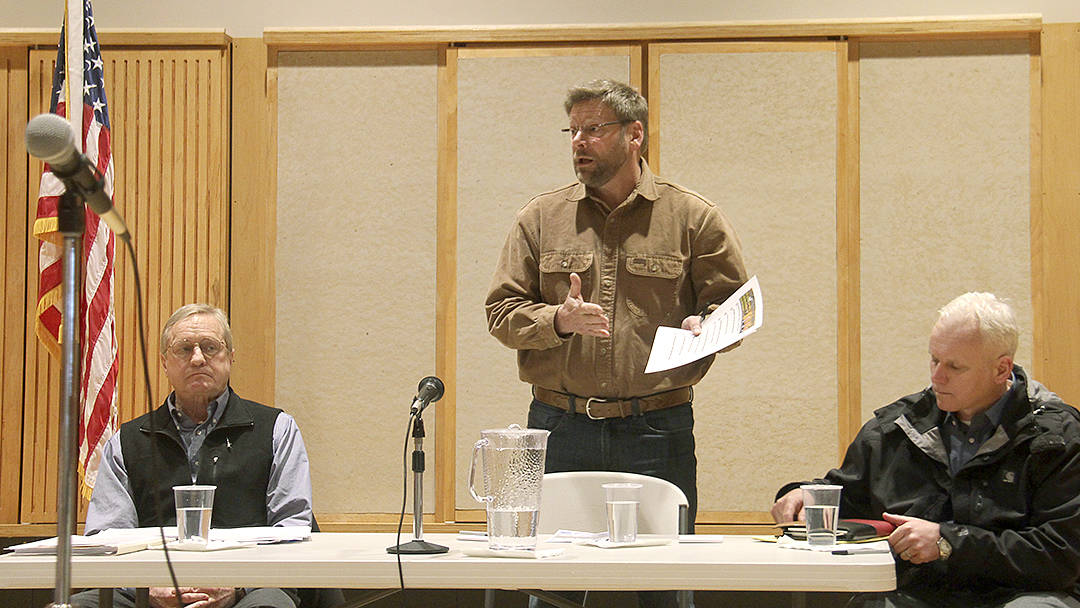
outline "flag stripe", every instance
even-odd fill
[[[83,291],[80,295],[81,380],[78,460],[82,494],[89,499],[104,444],[115,431],[117,419],[117,349],[113,295],[115,264],[115,237],[102,220],[87,207],[83,251]],[[61,271],[61,236],[57,232],[57,211],[64,184],[46,169],[42,174],[34,233],[41,241],[39,248],[39,295],[36,333],[51,353],[59,355],[60,328],[63,322],[60,309]],[[104,191],[111,197],[113,190],[113,169],[110,128],[100,53],[90,2],[85,0],[83,26],[83,84],[81,110],[83,151],[103,177]],[[66,116],[67,78],[65,67],[65,31],[62,31],[53,83],[51,112]]]

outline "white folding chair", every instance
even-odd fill
[[[572,472],[549,473],[544,475],[537,533],[552,533],[560,529],[597,532],[607,529],[606,499],[602,483],[641,483],[637,530],[641,534],[664,534],[673,536],[690,532],[688,500],[683,492],[674,484],[665,480],[641,474],[604,471],[579,471]],[[527,593],[556,606],[575,606],[565,598],[536,590],[522,590]],[[683,608],[691,604],[692,591],[678,591],[678,605]]]
[[[607,519],[605,494],[601,484],[610,483],[637,483],[642,485],[638,513],[638,532],[642,534],[663,534],[672,535],[689,533],[688,502],[683,492],[674,484],[665,480],[641,474],[604,471],[580,471],[544,474],[538,525],[538,533],[552,533],[560,529],[598,532],[607,529]]]

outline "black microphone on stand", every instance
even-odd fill
[[[442,398],[445,388],[443,383],[438,377],[432,376],[428,376],[421,380],[418,385],[418,392],[412,403],[411,409],[411,413],[419,415],[431,403],[436,402]]]
[[[104,184],[96,173],[95,168],[88,158],[79,151],[75,131],[71,123],[59,115],[48,113],[38,115],[29,121],[25,133],[26,148],[31,155],[48,163],[51,172],[64,183],[68,191],[79,194],[85,202],[109,227],[117,237],[126,240],[130,238],[127,228],[122,218],[113,206],[113,202],[104,190]]]
[[[393,554],[430,554],[447,553],[448,547],[428,542],[423,540],[423,501],[422,497],[425,462],[423,448],[424,428],[421,416],[424,409],[431,403],[440,400],[445,390],[443,382],[435,376],[429,376],[422,379],[418,385],[417,394],[414,398],[410,410],[410,416],[414,449],[412,453],[413,491],[414,540],[400,545],[400,534],[404,516],[404,496],[402,507],[402,515],[398,529],[398,545],[387,548],[387,552]]]

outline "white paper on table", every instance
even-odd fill
[[[241,543],[248,543],[269,544],[309,540],[311,536],[311,526],[257,526],[255,527],[227,528],[211,528],[210,533],[210,541],[231,541]]]
[[[724,536],[716,534],[680,534],[677,541],[681,544],[694,544],[719,543],[724,542]]]
[[[635,541],[625,542],[613,542],[608,539],[606,533],[603,538],[578,541],[576,544],[608,549],[655,546],[670,545],[673,541],[672,537],[665,536],[649,536],[639,535]]]
[[[70,537],[72,555],[118,555],[145,549],[155,544],[161,545],[159,528],[132,528],[130,529],[109,529],[90,536],[74,535]],[[13,546],[6,548],[18,555],[55,555],[58,541],[56,537]],[[175,528],[172,536],[175,538]]]
[[[645,373],[664,371],[687,364],[712,354],[757,331],[761,327],[763,316],[763,301],[758,280],[756,276],[750,279],[703,321],[701,334],[695,337],[691,331],[663,326],[657,328]]]
[[[550,543],[571,543],[583,540],[589,540],[606,539],[608,534],[607,531],[597,532],[590,532],[559,529],[545,542]]]
[[[481,547],[477,546],[463,546],[460,551],[467,556],[474,557],[522,558],[523,559],[545,559],[559,556],[564,553],[564,548],[532,549],[491,549],[486,546]]]

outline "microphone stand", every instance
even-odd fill
[[[412,434],[414,441],[414,449],[412,453],[413,491],[414,541],[386,548],[387,552],[393,554],[438,554],[448,552],[448,547],[428,542],[423,540],[423,497],[423,475],[425,468],[425,461],[423,449],[423,439],[425,435],[423,421],[421,417],[423,409],[427,406],[428,402],[420,402],[418,406],[414,404],[414,419]]]
[[[77,507],[76,503],[77,489],[76,455],[77,429],[81,367],[79,334],[80,318],[76,297],[81,288],[81,247],[85,226],[85,211],[82,197],[69,186],[60,199],[58,211],[58,230],[63,236],[63,249],[61,299],[62,314],[61,337],[61,392],[58,441],[59,445],[57,487],[57,536],[55,590],[53,608],[70,607],[71,579],[71,536],[76,528]]]

